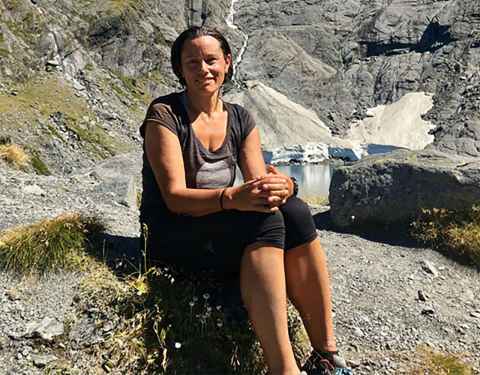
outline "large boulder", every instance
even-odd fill
[[[384,223],[405,222],[409,220],[422,208],[446,208],[456,210],[468,209],[474,204],[480,202],[480,159],[452,156],[436,151],[427,150],[415,152],[416,151],[399,150],[390,154],[368,157],[356,163],[338,168],[333,173],[330,189],[331,216],[336,225],[342,227],[372,223]]]

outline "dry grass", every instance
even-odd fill
[[[328,206],[329,204],[329,198],[326,196],[302,196],[301,199],[311,206]]]
[[[115,311],[119,323],[110,339],[99,349],[99,355],[105,360],[101,367],[128,374],[215,373],[265,374],[265,367],[261,350],[249,322],[243,320],[237,322],[228,320],[225,306],[216,304],[214,295],[207,292],[212,286],[208,280],[203,284],[184,279],[168,269],[150,268],[146,273],[133,275],[119,279],[104,265],[96,263],[81,283],[81,299],[98,308],[99,311]],[[310,346],[297,314],[290,305],[289,316],[291,324],[291,335],[295,350],[299,357],[304,359]]]
[[[46,219],[31,225],[9,229],[0,233],[0,266],[5,269],[23,273],[39,272],[43,273],[49,270],[56,270],[61,268],[78,267],[82,262],[85,255],[85,250],[88,245],[88,235],[101,231],[103,227],[98,219],[77,214],[64,214],[52,219]]]
[[[30,160],[29,156],[25,152],[21,146],[14,144],[6,144],[4,145],[0,145],[0,159],[4,160],[11,165],[15,166],[17,168],[21,169],[26,168]]]
[[[474,206],[471,210],[456,212],[444,209],[423,210],[417,219],[412,225],[411,233],[413,237],[423,243],[453,256],[467,258],[474,262],[477,266],[480,266],[480,206]]]
[[[416,356],[420,364],[415,367],[410,373],[414,375],[473,375],[473,367],[461,360],[461,355],[453,354],[449,354],[436,352],[429,348],[419,348],[417,351]]]

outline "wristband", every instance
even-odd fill
[[[224,210],[225,209],[223,205],[223,198],[225,193],[227,189],[228,188],[224,188],[220,194],[219,199],[220,206],[221,210]]]
[[[293,189],[292,196],[297,196],[299,188],[299,186],[296,178],[294,177],[290,177],[291,180],[293,184]]]

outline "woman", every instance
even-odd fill
[[[306,367],[320,374],[328,374],[335,367],[345,367],[343,360],[337,356],[332,320],[330,288],[325,256],[321,248],[312,217],[306,204],[294,196],[294,184],[290,178],[280,173],[273,167],[266,167],[261,153],[259,133],[250,114],[242,107],[225,102],[221,98],[222,85],[232,77],[232,54],[227,41],[218,31],[195,26],[183,32],[172,45],[171,59],[174,72],[186,91],[157,98],[150,106],[141,130],[144,141],[143,193],[140,220],[148,226],[148,250],[152,257],[164,263],[176,265],[193,271],[206,268],[221,273],[239,273],[242,298],[262,347],[271,374],[299,374],[288,335],[286,310],[287,294],[300,313],[315,351]],[[237,164],[240,168],[245,182],[239,186],[233,186]]]

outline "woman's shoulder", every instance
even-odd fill
[[[179,100],[181,93],[175,92],[174,92],[158,97],[151,102],[149,106],[149,111],[155,111],[175,113],[178,111],[178,106]]]
[[[241,120],[244,120],[250,117],[251,117],[251,115],[249,111],[243,106],[237,103],[227,102],[229,101],[224,101],[224,103],[230,111],[231,112]]]

